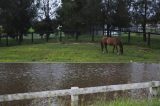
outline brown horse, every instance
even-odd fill
[[[119,55],[118,48],[117,46],[119,46],[120,55],[121,54],[123,54],[123,45],[120,39],[121,38],[115,37],[103,37],[101,40],[101,46],[102,52],[104,52],[103,48],[105,47],[107,54],[108,52],[107,45],[113,45],[113,54],[116,47],[117,54],[118,53]]]

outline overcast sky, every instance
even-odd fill
[[[62,3],[61,0],[49,0],[50,6],[49,6],[50,7],[50,12],[49,13],[50,14],[50,18],[52,18],[52,19],[55,18],[55,11],[56,11],[56,9],[61,6]],[[40,20],[45,18],[45,14],[44,11],[42,9],[44,5],[46,5],[46,4],[44,4],[44,3],[47,3],[46,0],[41,0],[41,7],[40,7],[41,9],[39,9],[38,14],[39,14],[39,18],[38,18]],[[43,2],[45,2],[43,3]]]

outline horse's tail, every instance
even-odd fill
[[[121,41],[119,44],[121,54],[123,54],[123,45]]]

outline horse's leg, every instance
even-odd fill
[[[118,49],[116,44],[115,46],[116,50],[116,51],[118,55]]]
[[[115,46],[115,45],[113,45],[113,52],[114,54]]]
[[[103,47],[104,49],[104,44],[105,43],[101,42],[101,49],[103,54],[104,52]]]
[[[123,46],[121,42],[119,45],[120,54],[123,54]]]
[[[105,44],[106,53],[108,53],[107,44]]]

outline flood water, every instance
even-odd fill
[[[160,81],[160,64],[156,63],[151,64],[149,63],[116,63],[112,64],[106,63],[67,63],[69,64],[63,63],[11,63],[1,63],[0,66],[0,95],[18,93],[32,92],[39,91],[52,90],[69,89],[74,86],[83,87],[89,87],[100,86],[116,84],[122,84],[140,82],[152,81],[155,80]],[[33,103],[33,100],[29,100],[25,101],[18,101],[6,103],[0,103],[0,105],[8,106],[43,106],[44,104],[42,105],[42,100],[39,101],[39,103]],[[56,102],[51,104],[57,106],[58,106],[58,102],[57,104]]]

